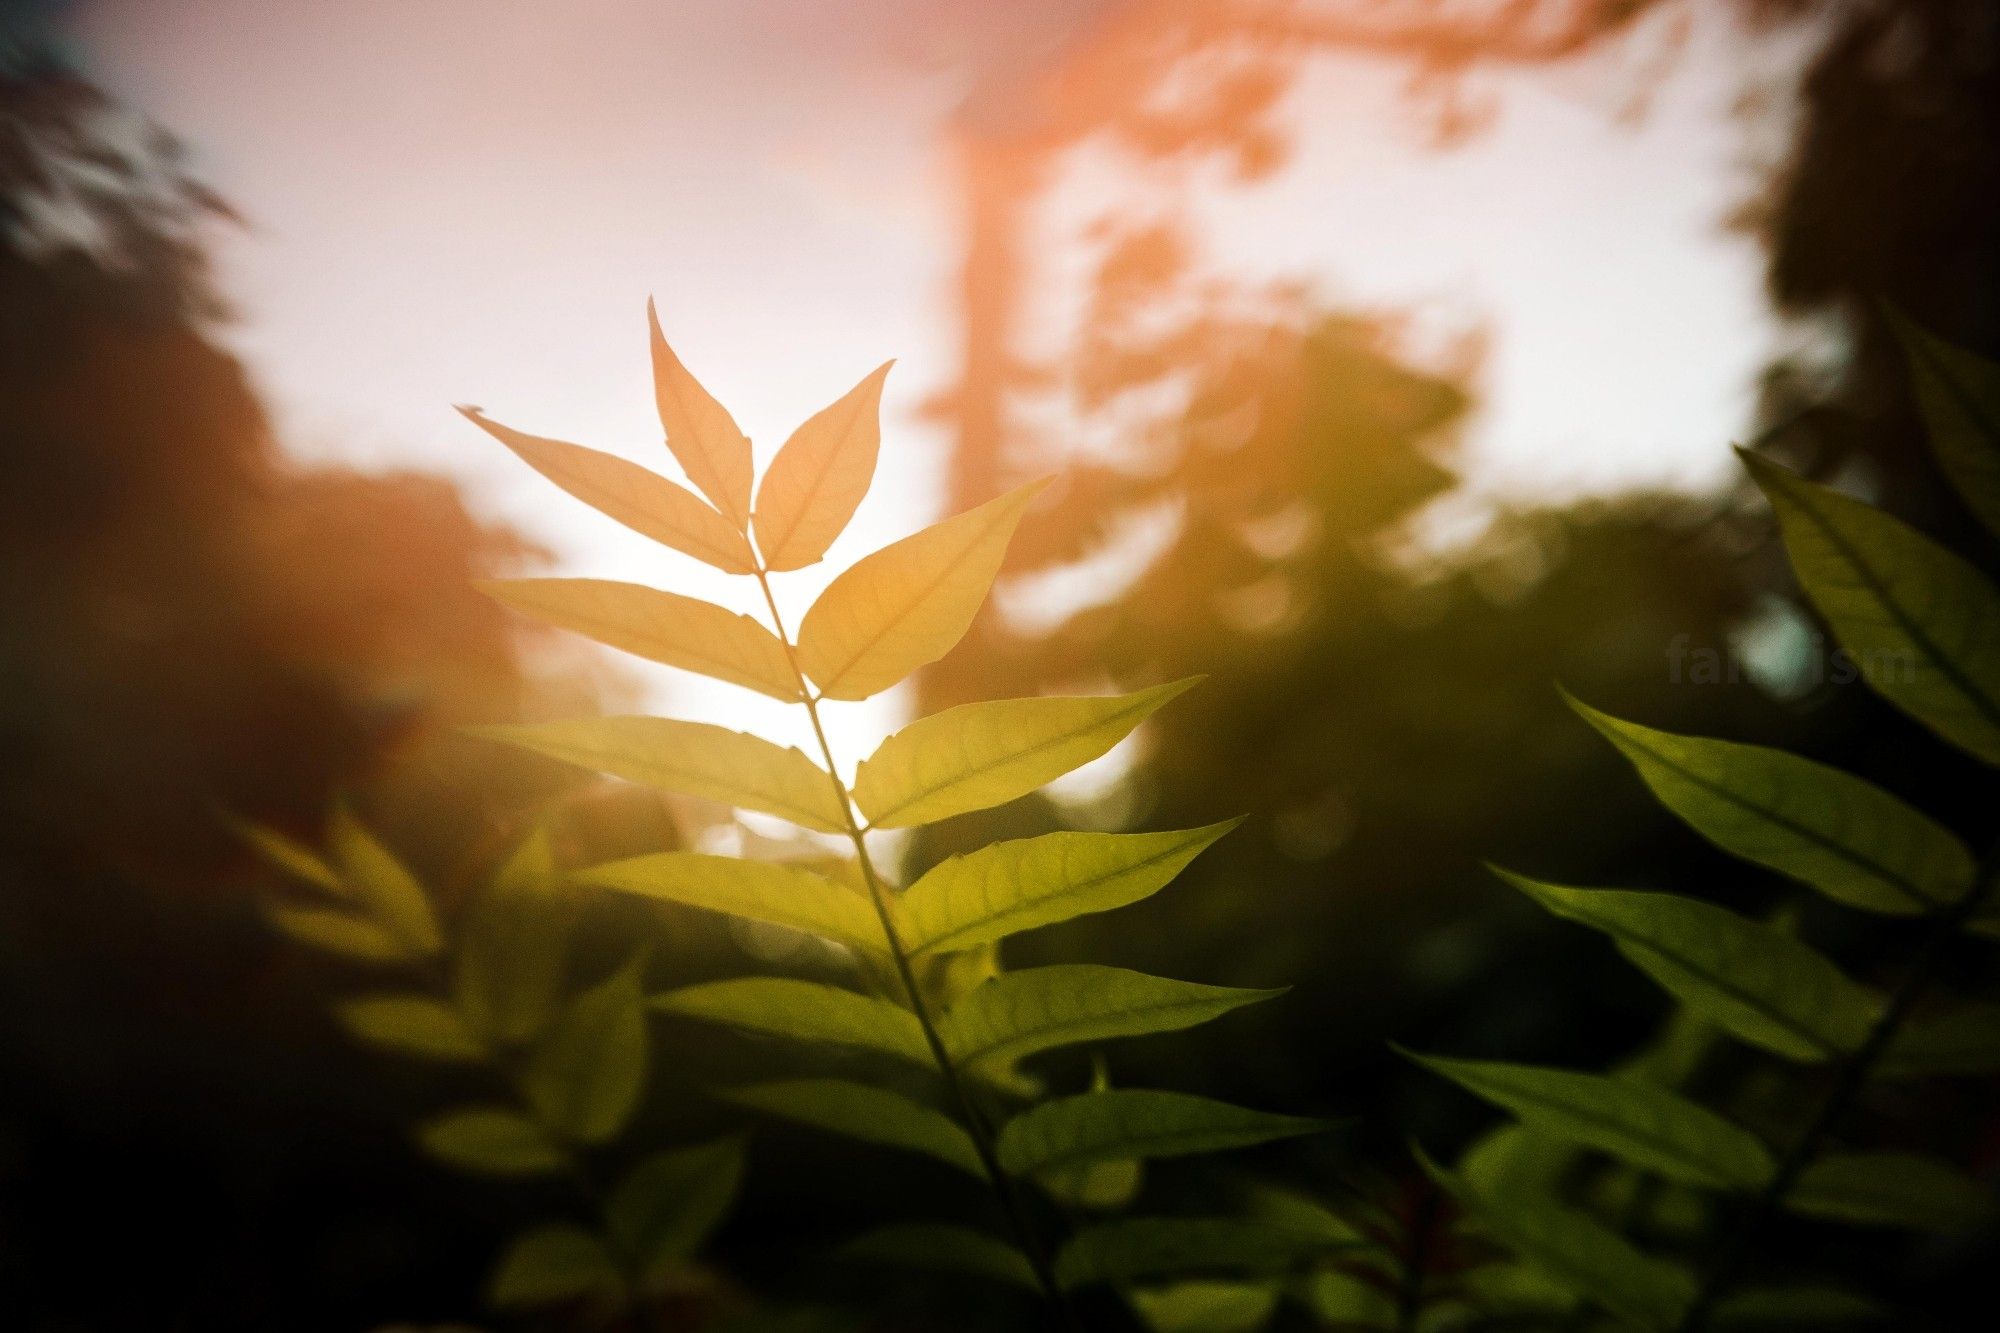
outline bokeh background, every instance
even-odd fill
[[[1094,959],[1293,994],[1201,1034],[1119,1047],[1114,1076],[1355,1119],[1355,1129],[1299,1169],[1329,1182],[1409,1171],[1404,1138],[1464,1135],[1475,1109],[1399,1067],[1383,1043],[1552,1062],[1608,1059],[1647,1031],[1657,1000],[1608,955],[1514,901],[1480,869],[1489,858],[1573,881],[1668,887],[1761,907],[1778,888],[1669,823],[1554,689],[1659,727],[1779,743],[1852,767],[1974,834],[1991,828],[1964,763],[1839,683],[1728,447],[1751,439],[1996,563],[1925,463],[1881,303],[1970,348],[2000,349],[2000,16],[1982,0],[1120,0],[576,3],[11,3],[0,9],[0,671],[0,1301],[34,1328],[335,1329],[475,1317],[487,1259],[541,1201],[447,1177],[408,1149],[403,1125],[450,1086],[347,1047],[323,1012],[347,974],[275,938],[255,911],[264,884],[217,818],[231,810],[309,835],[343,792],[454,902],[524,824],[553,808],[568,856],[753,844],[780,831],[499,753],[457,734],[461,724],[645,707],[795,739],[783,708],[524,628],[470,589],[474,577],[545,570],[635,579],[732,602],[742,590],[561,497],[450,411],[455,402],[664,467],[646,377],[642,303],[768,455],[796,422],[892,355],[880,483],[825,567],[798,578],[797,606],[850,558],[1033,475],[1056,474],[974,635],[914,687],[837,713],[834,742],[850,762],[903,717],[970,698],[1211,678],[1131,743],[1042,798],[949,825],[905,850],[910,867],[1001,833],[1249,821],[1169,892],[1107,925],[1086,920],[1020,941],[1016,962]],[[747,1283],[786,1269],[857,1180],[779,1135],[721,1249]],[[592,919],[602,941],[655,934],[660,979],[740,972],[755,946],[714,920],[610,906]],[[663,1136],[727,1123],[697,1088],[741,1053],[663,1030],[664,1083],[646,1114]],[[1933,1247],[1901,1266],[1901,1298],[1946,1328],[1969,1261]],[[1991,1138],[1991,1088],[1923,1111],[1932,1133]]]

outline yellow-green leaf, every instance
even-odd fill
[[[647,307],[657,410],[668,446],[690,480],[740,530],[749,523],[753,464],[751,445],[726,409],[689,373],[665,340],[653,301]]]
[[[2000,593],[1973,565],[1877,509],[1802,478],[1747,451],[1743,459],[1775,508],[1797,577],[1873,690],[1950,741],[1989,763],[2000,763]]]
[[[1218,987],[1162,978],[1131,970],[1088,964],[1069,964],[1003,972],[957,1001],[939,1022],[940,1034],[953,1057],[969,1068],[1002,1064],[1060,1046],[1193,1027],[1239,1007],[1283,994],[1285,990]]]
[[[452,980],[454,1004],[474,1030],[502,1042],[522,1042],[539,1034],[554,1015],[562,987],[570,934],[578,903],[559,883],[547,830],[538,826],[518,845],[468,907],[462,919]]]
[[[645,1283],[658,1284],[691,1261],[737,1197],[743,1171],[744,1148],[740,1140],[729,1139],[655,1154],[638,1163],[614,1188],[605,1206],[607,1236]]]
[[[868,953],[883,954],[887,947],[879,920],[865,898],[846,887],[800,866],[689,852],[666,852],[619,860],[574,873],[573,883],[635,894],[808,932]]]
[[[481,582],[480,589],[516,610],[636,656],[745,687],[786,702],[797,702],[800,693],[784,645],[757,620],[702,601],[635,584],[599,579],[541,578]]]
[[[1276,1273],[1299,1267],[1335,1250],[1323,1237],[1260,1221],[1228,1217],[1129,1217],[1082,1228],[1064,1245],[1056,1260],[1056,1279],[1066,1290],[1101,1282],[1121,1287],[1145,1279],[1196,1273]]]
[[[653,997],[652,1004],[661,1011],[714,1022],[765,1035],[866,1048],[929,1066],[933,1059],[915,1015],[891,1002],[816,982],[780,977],[751,977],[696,984]]]
[[[498,1309],[523,1309],[581,1300],[616,1301],[624,1297],[624,1282],[618,1268],[597,1237],[571,1224],[550,1224],[521,1234],[511,1242],[490,1283],[489,1300]]]
[[[1779,750],[1659,731],[1605,715],[1571,698],[1571,706],[1627,756],[1656,796],[1694,829],[1726,851],[1799,880],[1850,906],[1892,914],[1914,914],[1957,901],[1974,887],[1975,870],[1971,854],[1948,830],[1875,786],[1836,769]]]
[[[723,1099],[770,1114],[867,1142],[927,1155],[984,1180],[984,1171],[976,1147],[966,1131],[945,1115],[894,1092],[842,1079],[795,1079],[740,1086],[718,1093]]]
[[[1011,1118],[998,1135],[996,1150],[1001,1165],[1010,1175],[1023,1176],[1100,1161],[1177,1156],[1224,1150],[1325,1131],[1329,1122],[1257,1111],[1189,1094],[1151,1090],[1117,1089],[1058,1098],[1033,1107]]]
[[[487,1055],[484,1047],[455,1010],[435,999],[421,994],[392,994],[359,997],[338,1002],[333,1010],[343,1027],[358,1040],[399,1053],[437,1061],[467,1063],[480,1061]]]
[[[821,832],[844,832],[848,825],[831,777],[798,750],[711,724],[642,716],[590,718],[550,723],[483,726],[470,729],[476,734],[540,753],[557,760],[650,786],[774,815]]]
[[[1146,1327],[1154,1333],[1253,1333],[1267,1324],[1275,1309],[1279,1291],[1268,1282],[1189,1281],[1160,1288],[1133,1290],[1129,1296]]]
[[[897,903],[906,946],[912,953],[969,949],[1019,932],[1134,903],[1165,887],[1189,861],[1239,822],[1233,820],[1195,829],[1139,834],[1060,832],[994,844],[969,854],[947,859],[922,876]]]
[[[676,483],[624,458],[559,440],[529,435],[495,423],[471,408],[460,408],[461,413],[570,495],[631,530],[731,574],[748,574],[756,570],[747,539],[709,505]]]
[[[1197,683],[1197,677],[1121,696],[1032,698],[965,704],[919,720],[890,736],[856,771],[855,802],[875,827],[911,827],[1014,800],[1104,754],[1164,704]]]
[[[1797,1061],[1823,1061],[1853,1050],[1864,1041],[1880,1009],[1879,998],[1847,977],[1815,950],[1789,935],[1716,906],[1671,894],[1558,886],[1499,871],[1500,876],[1555,914],[1605,932],[1625,956],[1676,997],[1740,1039]]]
[[[329,848],[342,880],[357,901],[365,905],[374,919],[404,943],[413,954],[421,956],[437,952],[443,941],[427,895],[415,878],[378,838],[343,808],[336,808],[328,832]]]
[[[1032,1265],[1017,1249],[993,1236],[966,1227],[938,1224],[904,1224],[877,1229],[853,1240],[839,1249],[843,1258],[970,1275],[1038,1291],[1039,1287]]]
[[[1853,1223],[1947,1232],[1970,1228],[1988,1212],[1992,1202],[1989,1192],[1940,1160],[1923,1154],[1889,1151],[1829,1153],[1807,1167],[1786,1198],[1786,1206],[1802,1214]]]
[[[880,437],[879,410],[883,384],[892,363],[885,363],[833,404],[812,416],[794,432],[768,466],[757,490],[754,530],[766,567],[778,571],[798,569],[818,562],[844,529],[872,483]]]
[[[1959,494],[1990,531],[2000,535],[2000,365],[1933,336],[1893,311],[1890,321],[1904,347],[1917,399],[1928,430],[1931,450]]]
[[[1019,519],[1043,484],[1037,481],[869,554],[833,580],[799,624],[798,650],[806,672],[828,699],[863,700],[902,681],[917,669],[942,657],[964,634],[986,596]]]
[[[517,1112],[496,1108],[472,1108],[445,1114],[418,1127],[417,1142],[428,1154],[448,1164],[470,1172],[504,1176],[547,1174],[561,1169],[567,1159],[563,1150],[540,1126]]]
[[[647,1051],[644,1002],[640,979],[642,960],[636,958],[574,999],[530,1050],[521,1075],[521,1090],[545,1124],[576,1142],[599,1143],[616,1136],[635,1108],[646,1077]]]
[[[409,961],[418,955],[402,940],[374,920],[343,909],[302,906],[283,903],[268,903],[261,909],[272,926],[293,939],[324,951],[362,962],[381,963]]]
[[[1448,1059],[1410,1054],[1410,1058],[1476,1094],[1514,1113],[1527,1127],[1598,1149],[1683,1183],[1724,1190],[1755,1190],[1767,1182],[1775,1169],[1770,1153],[1754,1135],[1689,1099],[1636,1080],[1502,1062]]]

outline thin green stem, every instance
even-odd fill
[[[1082,1326],[1056,1278],[1050,1254],[1016,1185],[999,1165],[992,1128],[981,1113],[961,1071],[945,1045],[915,977],[909,954],[896,927],[889,891],[873,863],[851,796],[842,778],[812,690],[771,589],[769,573],[760,563],[755,574],[776,634],[786,654],[845,823],[845,831],[856,852],[857,862],[909,1009],[919,1022],[927,1047],[972,1140],[983,1171],[1021,1241],[1044,1298],[1057,1310],[1065,1328],[1077,1331]]]

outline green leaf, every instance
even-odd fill
[[[1695,830],[1726,851],[1806,883],[1848,906],[1892,914],[1915,914],[1958,901],[1975,886],[1973,857],[1949,831],[1879,788],[1836,769],[1775,749],[1667,733],[1616,719],[1569,698],[1575,710],[1623,751],[1656,796]]]
[[[1032,1265],[1016,1248],[990,1235],[965,1227],[939,1224],[905,1224],[876,1229],[840,1247],[844,1259],[887,1263],[981,1277],[1038,1292],[1039,1288]]]
[[[296,906],[282,903],[267,903],[261,907],[267,919],[275,929],[298,941],[327,952],[363,962],[380,963],[409,961],[416,956],[408,945],[375,921],[341,909]]]
[[[1901,342],[1908,360],[1918,403],[1928,429],[1931,450],[1958,493],[1989,530],[2000,535],[2000,365],[1939,339],[1892,310],[1889,322]]]
[[[1495,870],[1504,879],[1555,914],[1605,932],[1627,958],[1680,1000],[1740,1039],[1798,1061],[1824,1061],[1859,1047],[1881,1009],[1879,998],[1847,977],[1815,950],[1783,932],[1715,906],[1670,894],[1558,886]]]
[[[270,865],[329,894],[346,897],[348,891],[335,870],[309,848],[277,830],[257,823],[225,816],[223,821],[247,845]]]
[[[489,1301],[502,1310],[538,1307],[585,1299],[622,1300],[625,1294],[623,1277],[597,1237],[568,1223],[538,1227],[512,1240],[490,1284]]]
[[[1745,1290],[1724,1298],[1717,1306],[1713,1322],[1716,1328],[1742,1333],[1747,1330],[1763,1330],[1767,1333],[1795,1333],[1802,1329],[1821,1329],[1835,1325],[1862,1323],[1879,1326],[1888,1312],[1868,1298],[1837,1289],[1809,1287],[1777,1287]]]
[[[1974,566],[1881,511],[1794,474],[1750,453],[1742,457],[1775,509],[1798,578],[1871,688],[1948,740],[1989,763],[2000,763],[2000,594]]]
[[[1327,1269],[1309,1274],[1294,1286],[1295,1298],[1313,1313],[1319,1325],[1345,1329],[1394,1330],[1398,1312],[1395,1300],[1376,1284],[1353,1273],[1337,1269]]]
[[[503,604],[553,626],[579,633],[607,646],[662,664],[742,686],[788,703],[799,701],[799,686],[784,645],[757,620],[696,599],[632,583],[587,578],[540,578],[482,581],[476,586]]]
[[[1155,711],[1200,680],[1195,677],[1121,696],[1030,698],[965,704],[917,721],[894,734],[857,768],[854,800],[874,827],[912,827],[1015,800],[1107,752]]]
[[[817,935],[870,954],[883,954],[887,947],[881,925],[869,903],[857,893],[807,869],[791,865],[688,852],[670,852],[645,855],[592,867],[571,876],[576,884],[631,893],[777,925]]]
[[[742,1180],[744,1151],[740,1140],[730,1139],[655,1154],[641,1161],[614,1188],[605,1207],[606,1229],[611,1243],[646,1284],[657,1284],[691,1260],[734,1202]]]
[[[795,1079],[741,1086],[719,1092],[719,1097],[766,1113],[867,1142],[931,1156],[983,1180],[985,1172],[972,1139],[964,1129],[943,1114],[899,1094],[844,1079]]]
[[[933,1059],[916,1016],[891,1002],[820,983],[790,978],[751,977],[696,984],[653,997],[652,1005],[661,1011],[727,1025],[758,1034],[866,1048],[929,1066]]]
[[[1916,1077],[1989,1074],[2000,1070],[2000,1006],[1982,1003],[1965,1005],[1950,1011],[1908,1020],[1897,1033],[1871,1072],[1881,1077]]]
[[[756,570],[747,539],[716,511],[677,483],[623,458],[567,442],[524,434],[486,419],[477,409],[460,407],[461,414],[500,441],[542,475],[575,498],[631,530],[730,574],[749,574]]]
[[[740,530],[749,523],[753,464],[751,445],[725,408],[687,371],[664,338],[653,302],[649,299],[647,309],[658,415],[670,450],[690,480]]]
[[[1683,1183],[1725,1190],[1754,1190],[1769,1181],[1775,1167],[1769,1151],[1755,1136],[1686,1097],[1630,1079],[1500,1062],[1449,1059],[1405,1053],[1419,1064],[1515,1114],[1529,1128],[1571,1139]]]
[[[1059,1046],[1186,1028],[1201,1024],[1239,1007],[1283,994],[1284,989],[1246,989],[1210,986],[1161,978],[1130,970],[1087,964],[1072,964],[1003,972],[957,1001],[938,1023],[947,1049],[967,1068],[1003,1064]]]
[[[906,948],[913,953],[969,949],[1020,932],[1141,901],[1166,885],[1199,853],[1241,821],[1232,820],[1194,829],[1142,834],[1062,832],[993,844],[967,855],[949,858],[922,876],[897,902]]]
[[[1145,1279],[1195,1273],[1280,1272],[1306,1263],[1333,1250],[1322,1237],[1271,1224],[1229,1217],[1131,1217],[1093,1225],[1078,1231],[1061,1250],[1056,1261],[1057,1280],[1065,1290],[1101,1282],[1120,1286]]]
[[[335,808],[329,827],[328,838],[332,861],[355,900],[365,905],[372,917],[405,945],[410,956],[428,956],[440,950],[443,941],[430,902],[421,885],[391,852],[371,832],[343,808]]]
[[[422,1124],[417,1130],[418,1143],[427,1153],[444,1162],[470,1172],[502,1176],[549,1174],[561,1169],[567,1160],[564,1151],[539,1125],[514,1111],[497,1108],[472,1108],[445,1114]]]
[[[555,1014],[562,988],[569,935],[578,904],[558,881],[548,832],[539,826],[520,843],[468,907],[462,919],[452,982],[455,1006],[474,1030],[500,1042],[523,1042],[539,1034]]]
[[[1043,483],[1036,482],[925,529],[865,557],[833,580],[800,623],[797,645],[805,670],[827,699],[863,700],[902,681],[917,669],[943,656],[963,636],[987,593],[1016,525]]]
[[[996,1151],[1001,1165],[1010,1175],[1021,1176],[1099,1161],[1178,1156],[1244,1147],[1323,1131],[1330,1127],[1326,1121],[1256,1111],[1189,1094],[1150,1090],[1113,1089],[1058,1098],[1030,1108],[1009,1120],[998,1136]]]
[[[1992,1205],[1988,1191],[1942,1161],[1919,1153],[1885,1152],[1828,1153],[1807,1167],[1786,1198],[1786,1206],[1798,1213],[1845,1222],[1945,1232],[1964,1230],[1979,1222]]]
[[[1278,1292],[1268,1283],[1209,1281],[1191,1281],[1160,1288],[1134,1290],[1128,1295],[1146,1327],[1156,1333],[1251,1333],[1265,1326],[1275,1310]]]
[[[884,381],[892,363],[885,363],[833,404],[813,416],[795,431],[771,462],[758,486],[753,526],[766,567],[775,571],[795,570],[818,562],[844,529],[872,483],[880,438],[879,407]]]
[[[566,1137],[584,1143],[601,1143],[616,1135],[635,1108],[646,1077],[647,1051],[644,1000],[640,978],[643,958],[636,958],[574,999],[530,1050],[521,1075],[522,1092],[544,1122]]]
[[[848,825],[831,777],[798,750],[711,724],[643,716],[620,716],[535,724],[481,726],[468,729],[475,734],[530,750],[558,760],[646,785],[773,815],[821,832],[844,833]]]
[[[436,1061],[466,1063],[483,1061],[487,1051],[453,1008],[428,996],[417,994],[396,994],[361,997],[338,1002],[333,1010],[343,1027],[358,1040],[403,1054]]]

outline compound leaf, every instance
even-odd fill
[[[647,309],[657,409],[668,447],[690,480],[740,530],[749,523],[753,464],[751,445],[725,408],[689,373],[665,340],[653,302],[649,299]]]
[[[817,982],[782,977],[750,977],[696,984],[653,997],[652,1005],[661,1011],[718,1023],[759,1034],[870,1049],[928,1066],[933,1060],[918,1020],[910,1012],[891,1002]]]
[[[887,949],[881,926],[867,900],[845,887],[800,866],[691,852],[667,852],[638,856],[577,871],[571,878],[577,884],[635,894],[785,927],[817,935],[861,951],[878,954]]]
[[[754,525],[758,546],[767,567],[775,571],[795,570],[818,562],[841,533],[871,486],[880,440],[879,406],[884,381],[892,363],[884,363],[833,404],[812,416],[794,432],[770,463],[757,489]]]
[[[894,1092],[843,1079],[794,1079],[739,1086],[717,1094],[727,1100],[773,1115],[867,1142],[930,1156],[983,1180],[986,1176],[974,1142],[963,1128],[941,1113]]]

